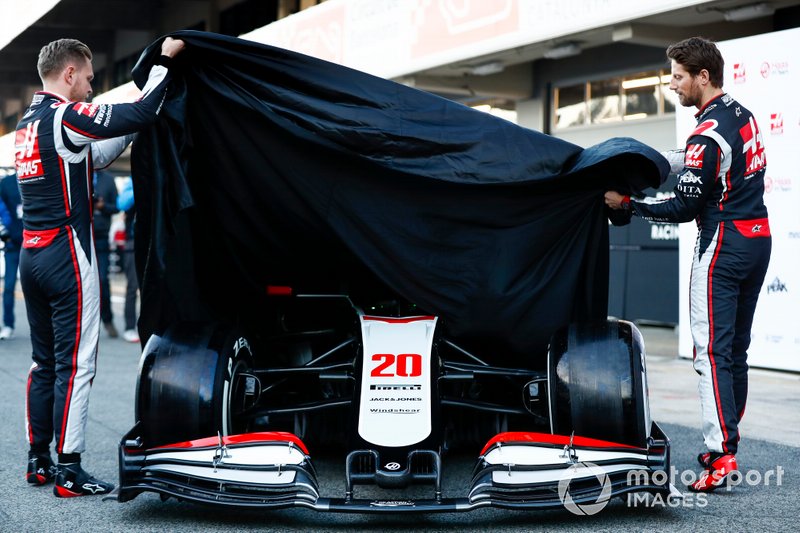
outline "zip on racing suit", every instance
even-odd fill
[[[747,392],[747,355],[754,312],[771,253],[771,239],[767,210],[763,200],[766,163],[762,137],[752,114],[727,94],[722,94],[708,102],[696,115],[698,125],[688,139],[683,163],[673,197],[665,200],[631,199],[630,206],[633,213],[653,222],[684,222],[696,219],[699,231],[694,253],[691,279],[690,319],[694,345],[694,367],[700,376],[699,391],[701,403],[705,444],[710,452],[736,454],[739,439],[738,424],[744,414]]]
[[[158,118],[169,80],[167,56],[163,56],[151,70],[141,98],[135,103],[111,105],[69,102],[61,95],[38,91],[17,127],[15,139],[17,177],[23,205],[23,247],[20,260],[20,279],[25,298],[31,334],[33,363],[28,377],[26,411],[26,434],[33,452],[47,451],[54,434],[56,438],[56,450],[60,455],[79,454],[84,451],[89,392],[95,371],[100,322],[99,280],[92,227],[92,178],[94,167],[102,168],[114,161],[131,141],[133,133]]]

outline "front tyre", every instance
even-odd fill
[[[252,367],[253,355],[248,338],[236,329],[215,324],[179,323],[171,327],[162,335],[153,335],[146,345],[141,358],[136,403],[136,418],[143,425],[145,438],[149,447],[212,436],[234,434],[246,431],[247,423],[242,414],[257,396],[259,387],[249,372]]]
[[[604,322],[585,324],[573,324],[556,332],[552,338],[548,355],[548,383],[551,429],[554,434],[582,436],[646,448],[651,426],[648,399],[643,340],[639,330],[630,322],[610,319]]]

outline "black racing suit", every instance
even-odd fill
[[[700,376],[699,391],[702,410],[704,440],[710,452],[736,454],[739,437],[738,424],[744,412],[747,393],[747,356],[754,313],[771,254],[771,239],[767,210],[763,201],[766,162],[762,137],[752,114],[727,94],[722,94],[708,102],[697,114],[698,125],[687,141],[684,162],[673,197],[665,200],[632,200],[630,204],[633,213],[653,222],[684,222],[696,219],[699,231],[692,266],[690,305],[690,319],[694,345],[694,367]]]
[[[69,102],[61,95],[38,91],[17,127],[15,139],[17,177],[23,205],[23,247],[20,260],[20,279],[25,298],[31,334],[33,363],[27,383],[26,432],[33,452],[47,451],[54,434],[58,454],[79,454],[84,450],[89,391],[94,376],[100,324],[99,281],[92,227],[92,176],[94,168],[107,166],[125,149],[135,132],[158,118],[169,80],[166,56],[152,68],[141,98],[135,103],[114,105]]]

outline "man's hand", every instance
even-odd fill
[[[185,44],[183,40],[178,39],[174,39],[170,37],[166,37],[166,39],[162,43],[161,50],[161,54],[171,58],[176,56],[179,53],[185,48]]]
[[[607,191],[604,196],[605,204],[612,209],[617,210],[622,209],[626,209],[628,206],[629,199],[615,191]]]

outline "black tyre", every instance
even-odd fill
[[[651,424],[648,400],[643,341],[640,333],[633,323],[608,319],[602,323],[572,325],[556,332],[552,338],[548,355],[548,386],[551,430],[554,434],[582,436],[642,447],[646,446]]]
[[[256,379],[248,373],[252,367],[253,355],[246,337],[235,330],[211,324],[183,323],[170,327],[163,336],[153,335],[148,342],[142,355],[137,389],[136,418],[142,425],[142,431],[148,447],[212,436],[241,433],[247,430],[247,421],[239,414],[257,399],[258,389]]]

